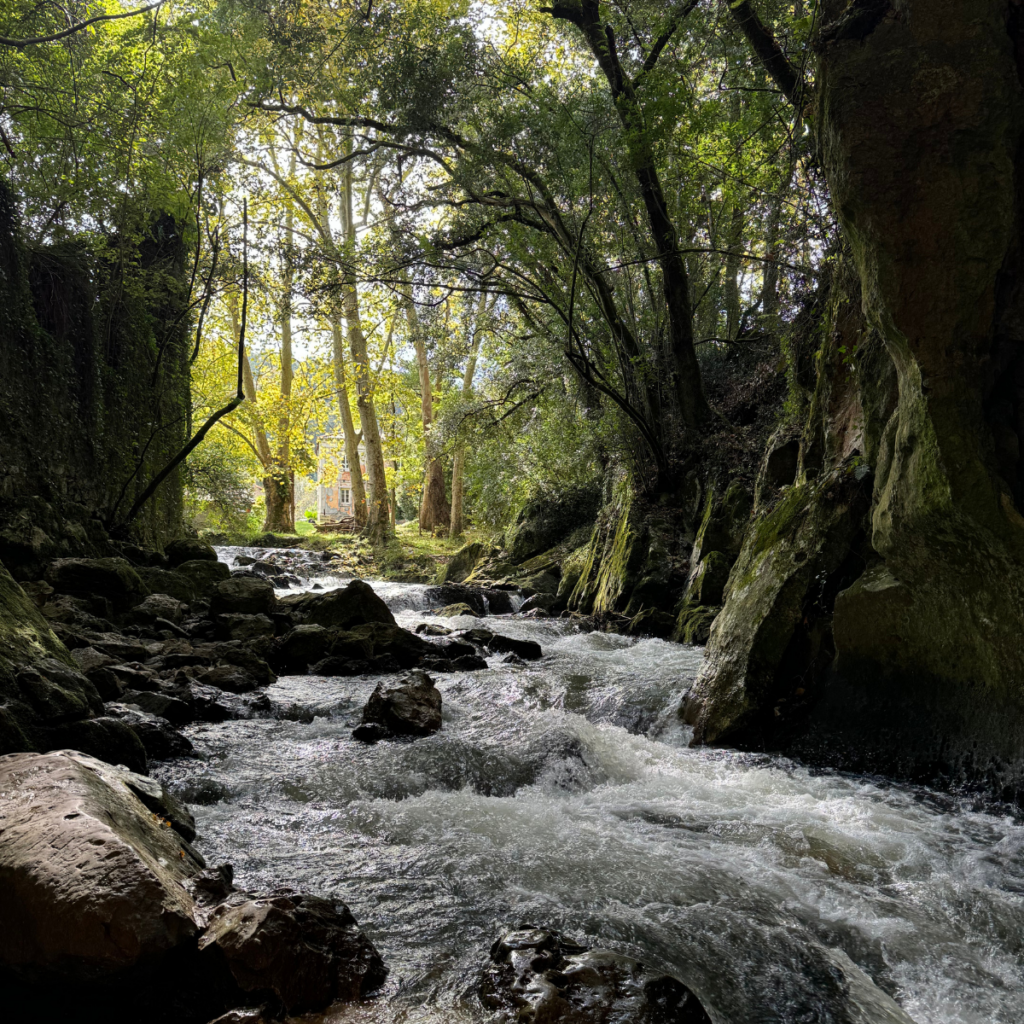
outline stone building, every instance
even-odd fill
[[[322,436],[318,443],[317,506],[317,522],[321,524],[336,522],[355,515],[352,493],[350,467],[344,451],[344,440],[340,435]],[[366,468],[364,447],[360,444],[358,452],[361,469],[365,480]]]

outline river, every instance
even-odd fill
[[[692,749],[674,711],[703,657],[702,649],[598,633],[581,634],[561,620],[502,617],[438,620],[425,612],[422,586],[373,583],[406,628],[431,620],[455,628],[477,625],[542,644],[543,660],[520,666],[490,658],[488,670],[434,676],[443,697],[444,728],[430,738],[365,746],[349,738],[363,704],[379,678],[282,677],[269,691],[273,717],[192,726],[187,732],[200,757],[157,765],[155,772],[191,804],[199,831],[198,847],[211,863],[232,862],[241,888],[289,885],[346,902],[391,966],[384,1002],[322,1017],[328,1021],[486,1020],[470,994],[488,948],[503,928],[525,921],[556,928],[590,944],[614,948],[674,973],[695,990],[719,1024],[844,1022],[836,989],[846,955],[918,1024],[1020,1024],[1024,1019],[1024,827],[1015,819],[936,792],[874,779],[812,770],[786,759],[719,749]]]

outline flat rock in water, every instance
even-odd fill
[[[653,971],[637,960],[605,950],[587,949],[564,940],[557,932],[527,927],[504,934],[491,948],[491,965],[487,968],[478,990],[482,1004],[505,1021],[523,1024],[713,1024],[710,1017],[691,990],[675,977]]]

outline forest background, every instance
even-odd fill
[[[318,450],[367,468],[351,480],[359,519],[373,540],[388,539],[397,520],[417,518],[422,529],[460,536],[468,523],[499,533],[531,497],[606,478],[611,468],[651,497],[677,488],[703,451],[693,439],[715,434],[713,406],[738,378],[769,390],[788,387],[788,417],[804,412],[794,328],[809,309],[838,237],[803,114],[743,38],[736,11],[715,2],[537,5],[530,3],[166,2],[139,9],[111,0],[83,3],[13,0],[0,21],[0,156],[29,244],[117,261],[154,230],[178,233],[188,255],[180,274],[191,339],[191,434],[233,395],[244,318],[243,402],[217,422],[186,462],[190,513],[198,525],[224,530],[295,530],[296,484],[315,476]],[[791,61],[804,64],[815,13],[803,3],[767,0],[758,9]],[[163,352],[153,350],[153,376],[158,380]]]

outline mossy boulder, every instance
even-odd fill
[[[216,562],[218,558],[216,551],[207,541],[197,538],[183,538],[172,541],[164,548],[168,561],[168,565],[173,568],[190,561],[205,561]]]
[[[481,542],[473,542],[465,545],[457,551],[439,573],[438,582],[442,584],[464,582],[484,555],[485,547]]]
[[[601,491],[598,483],[570,489],[560,493],[546,493],[535,496],[520,511],[515,524],[506,536],[506,546],[511,561],[517,564],[552,548],[561,540],[584,524],[593,521],[600,506]]]
[[[464,602],[459,602],[442,607],[437,610],[435,614],[441,617],[448,617],[467,616],[480,617],[478,613],[468,604]]]

